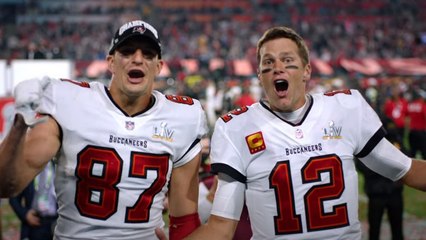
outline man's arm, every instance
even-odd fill
[[[409,186],[419,190],[426,191],[426,160],[423,160],[413,159],[412,162],[410,169],[404,176],[402,179],[405,184]]]
[[[200,221],[197,213],[198,207],[198,192],[199,182],[198,173],[201,157],[201,152],[188,163],[178,168],[174,168],[171,177],[169,193],[168,195],[169,201],[170,229],[169,227],[170,234],[169,235],[171,240],[176,239],[181,239],[187,235],[200,225]]]
[[[236,220],[225,218],[211,214],[206,224],[204,224],[195,231],[188,237],[184,239],[191,240],[203,239],[218,240],[223,240],[232,239],[238,224],[238,221]]]
[[[6,137],[0,145],[0,175],[2,179],[0,182],[0,197],[5,198],[12,197],[20,193],[39,172],[41,172],[45,165],[54,157],[60,146],[59,128],[55,120],[49,117],[47,120],[30,128],[25,124],[24,119],[21,114],[16,114],[13,126]]]
[[[244,204],[245,188],[245,184],[237,181],[225,174],[219,173],[218,178],[217,189],[214,196],[214,200],[211,214],[206,224],[203,225],[191,234],[187,239],[232,239],[238,224]]]
[[[407,156],[386,139],[382,139],[376,146],[367,156],[360,158],[361,161],[369,168],[375,172],[394,181],[402,179],[404,184],[422,191],[426,191],[426,178],[424,173],[426,172],[426,160],[414,160]],[[408,170],[404,169],[409,166]]]

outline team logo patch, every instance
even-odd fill
[[[164,140],[169,142],[173,142],[173,138],[174,130],[171,129],[167,127],[167,123],[161,122],[160,127],[155,126],[154,129],[154,133],[152,137],[156,139]]]
[[[336,126],[334,122],[335,121],[330,121],[329,124],[329,126],[325,128],[323,128],[324,135],[323,138],[324,140],[337,139],[342,139],[341,133],[342,129],[342,127],[340,126]]]
[[[134,122],[130,121],[125,121],[125,128],[128,130],[134,130],[135,124]]]
[[[146,30],[145,26],[143,25],[141,26],[137,26],[133,28],[133,32],[140,32],[138,33],[143,34]]]
[[[251,154],[254,154],[258,152],[262,151],[266,149],[265,140],[264,142],[263,136],[261,131],[260,131],[253,134],[246,136],[246,140],[249,150]]]

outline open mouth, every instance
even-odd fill
[[[131,78],[143,78],[145,75],[143,71],[137,70],[132,70],[128,72],[128,76]]]
[[[275,90],[279,93],[282,93],[288,90],[288,85],[289,87],[288,81],[283,79],[279,79],[279,80],[274,81]]]

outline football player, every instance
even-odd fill
[[[207,126],[204,112],[198,100],[182,96],[165,95],[153,89],[153,82],[163,67],[161,43],[156,29],[145,21],[137,20],[123,24],[116,32],[111,44],[107,58],[108,66],[112,76],[109,87],[97,82],[86,83],[64,80],[41,79],[24,81],[15,88],[17,114],[11,131],[0,147],[0,196],[5,197],[16,195],[40,172],[49,160],[57,155],[57,165],[55,183],[59,207],[59,215],[55,232],[55,239],[157,239],[154,229],[163,227],[162,209],[165,196],[169,196],[170,239],[180,239],[199,226],[200,222],[197,211],[198,185],[198,171],[201,155],[200,139],[207,133]],[[35,111],[43,117],[37,119]]]
[[[361,161],[372,170],[394,181],[401,179],[406,185],[426,191],[426,161],[414,160],[405,155],[384,138],[386,134],[379,118],[357,90],[344,90],[322,94],[308,94],[305,86],[311,75],[308,49],[302,38],[292,29],[285,27],[275,27],[266,31],[257,44],[258,76],[265,92],[267,98],[248,106],[237,109],[219,118],[216,122],[211,142],[211,169],[218,174],[219,180],[210,217],[207,223],[191,234],[189,239],[231,239],[237,226],[245,200],[248,208],[254,239],[361,239],[361,226],[358,216],[358,177],[354,161]]]

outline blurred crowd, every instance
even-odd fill
[[[167,92],[186,95],[200,99],[205,103],[211,125],[218,116],[236,107],[250,104],[260,99],[262,95],[256,76],[232,78],[225,71],[209,71],[209,61],[216,58],[227,59],[246,59],[256,66],[256,42],[264,30],[274,25],[286,25],[295,29],[306,39],[311,52],[311,57],[333,63],[342,58],[362,59],[367,57],[380,58],[426,58],[426,12],[420,9],[426,9],[426,2],[421,0],[340,0],[252,0],[230,1],[180,0],[135,0],[117,1],[111,0],[95,1],[73,0],[22,0],[0,2],[0,49],[0,59],[46,59],[101,60],[105,59],[112,31],[124,21],[133,18],[143,18],[158,27],[164,49],[162,56],[168,63],[174,77],[159,80],[156,87]],[[309,85],[310,91],[323,91],[347,87],[360,89],[378,112],[385,120],[385,102],[393,96],[393,89],[398,89],[400,95],[409,102],[426,96],[425,76],[365,76],[336,71],[336,75],[325,78],[315,75]],[[188,75],[179,65],[179,59],[194,58],[199,61],[199,71],[194,75]]]
[[[0,47],[5,50],[0,53],[0,58],[5,59],[26,58],[26,49],[36,47],[48,58],[62,58],[83,60],[104,59],[111,32],[124,18],[143,17],[159,28],[165,50],[163,56],[168,60],[179,58],[196,58],[206,62],[212,58],[247,58],[255,62],[255,44],[261,32],[273,25],[284,24],[296,29],[308,41],[313,57],[329,61],[343,57],[354,58],[372,57],[385,58],[412,57],[426,58],[426,52],[426,14],[420,9],[425,9],[426,3],[420,0],[391,0],[363,1],[345,0],[340,1],[326,0],[243,0],[233,3],[229,1],[177,0],[149,1],[132,0],[122,1],[82,1],[22,0],[12,4],[3,4],[0,10],[2,24],[0,28]]]

